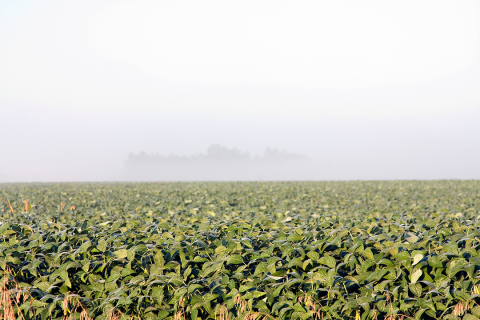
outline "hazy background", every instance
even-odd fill
[[[135,178],[128,174],[125,163],[130,152],[188,155],[204,152],[213,143],[260,155],[267,146],[309,156],[309,165],[285,167],[263,175],[260,171],[253,176],[239,169],[225,176],[202,169],[202,175],[187,172],[163,180],[282,179],[338,180],[351,179],[480,179],[480,1],[269,1],[17,1],[1,0],[0,5],[0,181],[162,180],[161,176]]]

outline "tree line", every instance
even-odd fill
[[[136,166],[157,164],[198,163],[248,163],[252,164],[257,163],[274,163],[298,161],[303,161],[307,160],[307,156],[287,152],[287,151],[269,148],[267,147],[261,155],[256,155],[252,156],[247,152],[243,152],[236,148],[228,148],[219,144],[213,144],[208,147],[205,154],[201,153],[187,156],[171,154],[169,155],[162,155],[157,153],[153,154],[148,154],[143,151],[138,154],[130,153],[126,162],[127,166]]]

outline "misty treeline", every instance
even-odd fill
[[[240,164],[269,163],[307,160],[307,156],[290,153],[286,151],[269,148],[267,147],[262,155],[255,155],[251,156],[248,152],[242,152],[236,148],[228,148],[218,144],[214,144],[207,148],[206,154],[197,154],[186,156],[172,154],[168,155],[162,155],[157,153],[153,154],[148,154],[142,151],[138,154],[130,153],[126,162],[127,166],[159,164],[165,164],[182,163],[186,164],[191,163],[236,163]]]
[[[126,161],[126,176],[127,180],[148,181],[188,181],[211,180],[221,181],[232,180],[287,180],[299,177],[299,170],[307,171],[309,159],[305,156],[270,148],[266,148],[263,154],[253,156],[246,152],[242,152],[235,148],[228,148],[218,144],[213,144],[208,148],[206,153],[195,154],[190,156],[151,154],[143,152],[136,154],[131,153]],[[304,175],[303,179],[307,179],[310,175]]]

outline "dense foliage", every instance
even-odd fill
[[[480,315],[480,181],[402,181],[398,182],[306,182],[186,183],[4,184],[0,186],[1,206],[0,245],[1,311],[6,319],[59,319],[75,318],[112,319],[120,317],[146,319],[269,319],[401,319],[405,317],[419,319],[478,319]]]

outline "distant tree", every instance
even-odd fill
[[[218,144],[214,144],[207,148],[207,156],[206,156],[209,160],[218,161],[229,161],[250,160],[250,157],[248,153],[241,153],[241,151],[235,148],[231,149],[225,147]]]

